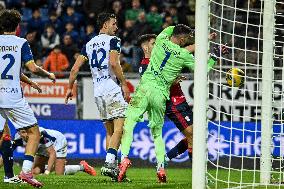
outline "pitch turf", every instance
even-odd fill
[[[146,189],[163,188],[186,189],[191,188],[191,169],[173,169],[171,168],[167,169],[168,179],[168,183],[164,184],[158,184],[156,179],[155,168],[130,168],[127,174],[127,176],[131,179],[131,183],[117,183],[113,182],[107,177],[100,175],[99,167],[96,167],[97,175],[95,178],[84,173],[78,173],[74,175],[62,176],[56,176],[53,174],[47,176],[41,175],[37,176],[36,178],[44,183],[44,189],[120,189],[124,188],[131,189]],[[19,185],[11,184],[4,184],[2,179],[3,177],[3,167],[0,170],[0,188],[6,189],[29,189],[34,187],[29,186],[26,184]],[[15,173],[18,173],[20,169],[19,167],[15,167]]]
[[[97,176],[93,177],[81,172],[74,175],[62,176],[57,176],[52,174],[48,176],[42,175],[37,176],[36,178],[44,183],[44,189],[125,189],[123,188],[132,189],[154,189],[158,188],[175,189],[191,189],[191,168],[185,169],[186,168],[181,169],[167,168],[168,183],[162,184],[157,183],[157,181],[154,167],[152,168],[130,168],[127,174],[132,181],[128,183],[120,183],[112,182],[109,177],[101,176],[98,166],[96,168],[97,172]],[[241,185],[239,183],[241,182],[246,183],[250,183],[254,180],[256,183],[259,182],[259,174],[254,175],[250,172],[245,172],[241,173],[236,171],[230,172],[223,170],[219,170],[216,176],[216,170],[208,170],[214,178],[218,177],[221,181],[217,182],[209,181],[209,188],[215,188],[219,189],[224,188],[242,188],[271,189],[275,189],[284,188],[284,185],[278,185],[266,187],[262,186],[254,186],[256,187]],[[4,184],[2,179],[4,175],[2,167],[0,170],[0,189],[29,189],[34,188],[26,184],[19,185],[11,184]],[[21,167],[15,166],[15,173],[19,173]],[[238,184],[229,184],[225,182],[228,181],[228,176],[230,177],[230,181]]]

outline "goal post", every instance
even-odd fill
[[[209,6],[208,0],[197,0],[196,3],[196,15],[195,19],[197,20],[195,26],[195,33],[198,34],[195,38],[195,64],[194,75],[198,75],[198,79],[194,79],[194,94],[199,94],[194,99],[194,110],[193,140],[193,146],[199,146],[197,147],[193,147],[193,161],[194,163],[192,169],[193,169],[192,180],[192,188],[205,188],[206,184],[205,178],[206,174],[206,163],[205,165],[207,155],[206,154],[207,122],[207,102],[206,104],[208,94],[207,85],[207,69],[208,53],[207,49],[208,45],[208,10]]]
[[[272,141],[272,126],[273,122],[272,117],[272,103],[273,81],[273,68],[274,48],[275,16],[275,12],[276,0],[264,0],[263,19],[263,42],[262,71],[262,91],[261,116],[261,147],[260,180],[261,184],[270,184],[271,175],[272,161],[271,155]]]
[[[283,177],[284,151],[284,91],[283,81],[284,75],[284,36],[284,2],[280,0],[250,0],[246,1],[234,0],[197,0],[196,4],[195,25],[195,59],[194,82],[194,97],[193,148],[192,189],[219,188],[282,188]],[[208,51],[212,45],[218,46],[226,45],[231,53],[224,56],[220,55],[220,60],[207,75],[207,61],[209,57]],[[238,88],[228,86],[226,79],[226,73],[232,68],[240,68],[244,73],[244,86]],[[213,40],[208,40],[208,34],[216,31],[218,38]]]

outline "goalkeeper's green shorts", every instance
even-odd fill
[[[160,90],[154,87],[144,85],[139,86],[136,91],[128,106],[126,113],[126,118],[133,121],[138,122],[141,120],[141,115],[142,115],[146,112],[148,113],[149,121],[149,127],[153,128],[155,127],[156,128],[163,127],[164,122],[164,118],[166,106],[166,97],[162,94]]]

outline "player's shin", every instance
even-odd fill
[[[127,118],[126,118],[124,127],[123,128],[123,133],[121,141],[121,145],[122,159],[121,159],[122,161],[124,157],[128,157],[129,152],[130,150],[131,144],[133,140],[133,131],[136,124],[136,121],[131,120]]]
[[[111,136],[112,136],[114,132],[114,128],[113,121],[105,121],[104,125],[106,130],[106,149],[110,148],[109,147]]]
[[[161,169],[159,168],[164,168],[165,156],[164,158],[165,150],[165,144],[162,138],[162,133],[158,135],[153,134],[154,141],[155,147],[156,156],[157,160],[157,170]]]
[[[84,171],[84,167],[81,165],[66,165],[65,168],[64,175],[72,175],[80,171]]]
[[[11,139],[10,135],[4,135],[3,138],[2,147],[1,145],[0,151],[2,155],[3,161],[4,166],[5,178],[10,178],[14,177],[13,166],[13,152]]]
[[[113,119],[114,127],[114,131],[110,141],[109,147],[107,151],[106,160],[107,163],[116,163],[117,157],[117,151],[120,145],[121,141],[122,134],[123,130],[124,118],[119,118],[114,120]]]
[[[26,173],[29,172],[31,172],[33,163],[34,161],[34,157],[38,148],[38,146],[40,138],[40,134],[38,126],[34,126],[26,130],[28,135],[28,139],[25,151],[24,161],[23,164],[22,171]]]
[[[157,158],[157,177],[159,182],[166,182],[166,173],[164,168],[165,164],[165,160],[164,156],[165,152],[165,144],[162,138],[162,128],[151,128],[152,135],[154,140],[156,156]]]
[[[168,161],[172,159],[185,152],[188,148],[188,142],[186,138],[183,139],[173,148],[168,152],[167,151],[166,157],[166,161]]]

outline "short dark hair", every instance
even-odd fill
[[[173,36],[182,35],[188,35],[193,33],[194,31],[194,30],[190,28],[190,27],[183,24],[179,24],[175,26],[173,32],[172,36],[173,34]]]
[[[142,35],[138,38],[137,43],[138,46],[141,46],[143,44],[141,43],[148,42],[152,39],[156,39],[157,35],[155,34],[146,34]]]
[[[16,31],[16,29],[18,25],[21,21],[21,15],[17,10],[11,9],[13,10],[5,9],[1,11],[0,12],[0,30],[3,32],[12,32]]]
[[[116,19],[116,15],[115,14],[103,12],[104,13],[100,13],[98,16],[97,21],[98,28],[101,29],[103,28],[104,23],[108,21],[112,18]]]
[[[61,50],[61,46],[59,45],[55,45],[53,49],[54,51],[54,49],[58,49]]]

